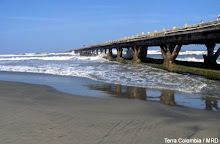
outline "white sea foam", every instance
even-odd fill
[[[180,51],[179,54],[180,55],[200,55],[207,54],[207,51],[193,51],[188,50],[184,51]],[[148,50],[148,54],[157,55],[161,54],[161,51],[159,50]]]
[[[160,89],[170,89],[190,93],[198,93],[202,91],[207,85],[206,83],[197,78],[190,76],[171,73],[165,71],[142,65],[135,65],[123,64],[115,62],[111,62],[101,58],[105,55],[103,54],[94,57],[80,56],[73,53],[48,53],[40,54],[28,53],[30,54],[5,56],[0,55],[0,71],[26,72],[41,73],[59,75],[63,75],[83,77],[105,82],[125,85],[130,86],[144,87]],[[200,61],[203,59],[197,59],[193,57],[186,57],[181,60],[194,61]]]
[[[161,54],[161,51],[159,50],[148,50],[148,52],[146,53],[151,54],[155,54],[153,55],[157,54]]]
[[[181,51],[180,50],[179,55],[200,55],[207,54],[207,51],[191,51],[187,50],[185,51]]]
[[[204,62],[204,59],[200,59],[193,57],[186,57],[184,58],[177,58],[177,60],[184,61],[197,62]],[[217,63],[220,64],[220,60],[217,60]]]
[[[71,56],[52,56],[50,57],[14,57],[4,58],[0,58],[0,61],[17,61],[32,60],[69,60],[75,58]]]
[[[49,56],[53,55],[51,56],[55,55],[53,56],[59,55],[57,56],[62,55],[79,55],[74,53],[74,52],[68,52],[64,53],[32,53],[18,54],[1,54],[0,57],[23,57],[30,56],[28,57],[33,56],[34,57],[35,56],[39,56],[37,57],[42,56]]]
[[[106,55],[103,53],[100,54],[96,56],[90,56],[92,57],[86,56],[75,56],[74,59],[83,60],[89,60],[94,61],[98,61],[103,62],[101,61],[106,61],[106,59],[102,58]]]
[[[177,60],[185,61],[198,62],[204,62],[204,59],[197,59],[194,57],[186,57],[184,58],[177,58]]]
[[[33,63],[26,65],[2,65],[0,68],[1,71],[27,72],[40,73],[60,75],[77,76],[82,77],[86,77],[92,79],[116,84],[120,84],[130,86],[146,87],[150,88],[165,89],[171,89],[184,92],[191,93],[197,93],[201,91],[206,85],[206,84],[195,78],[190,77],[172,73],[145,66],[140,65],[136,66],[130,65],[125,65],[117,63],[98,63],[100,62],[92,63],[82,64],[66,63],[41,63],[41,65],[33,62]]]

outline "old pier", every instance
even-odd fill
[[[181,46],[192,44],[198,44],[205,45],[207,49],[207,54],[203,56],[204,60],[204,65],[209,68],[214,68],[218,65],[216,61],[220,54],[220,48],[214,53],[214,49],[217,43],[220,43],[220,21],[214,21],[212,22],[202,23],[194,25],[186,25],[178,28],[174,27],[172,29],[160,31],[156,31],[153,33],[148,32],[147,34],[142,33],[141,35],[134,36],[125,38],[118,40],[111,41],[99,44],[89,46],[74,50],[75,53],[79,53],[82,55],[95,55],[99,52],[105,52],[109,58],[112,57],[112,49],[117,49],[117,60],[123,59],[122,56],[123,49],[131,49],[133,53],[133,61],[138,63],[146,59],[148,47],[155,46],[160,47],[163,59],[163,66],[169,70],[172,70],[175,65],[175,60],[181,50]]]

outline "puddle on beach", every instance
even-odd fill
[[[192,95],[176,92],[172,90],[158,90],[143,88],[137,87],[125,86],[113,84],[101,84],[99,85],[87,85],[88,88],[92,90],[98,90],[103,92],[109,95],[110,97],[128,99],[135,99],[147,101],[157,101],[163,104],[169,105],[172,106],[181,106],[190,108],[203,109],[211,111],[219,111],[220,103],[219,105],[220,99],[220,98],[206,97],[202,97],[199,95]]]

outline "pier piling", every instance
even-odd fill
[[[112,48],[108,49],[107,57],[110,58],[112,57],[112,49],[110,49]]]
[[[136,45],[132,47],[133,55],[133,60],[135,63],[139,63],[142,61],[139,59],[139,55],[141,51],[141,46],[136,46]]]
[[[119,47],[117,49],[117,59],[120,60],[122,59],[122,56],[123,48]]]
[[[160,46],[161,50],[162,56],[164,60],[163,64],[167,69],[172,71],[173,67],[175,64],[175,60],[178,55],[180,51],[182,46],[181,45],[177,45],[176,47],[176,45],[172,43],[167,43],[169,44],[163,45]]]
[[[211,68],[215,68],[217,64],[217,62],[216,62],[220,54],[220,48],[215,52],[217,53],[214,53],[214,49],[216,45],[215,43],[206,43],[205,46],[206,44],[207,51],[207,55],[203,55],[204,61],[205,68],[206,67]]]

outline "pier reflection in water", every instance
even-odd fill
[[[136,99],[148,101],[158,101],[161,103],[172,106],[182,106],[190,108],[204,109],[212,111],[219,111],[219,106],[220,98],[208,97],[202,97],[198,95],[183,94],[183,93],[176,92],[172,90],[159,90],[144,88],[128,86],[125,86],[113,84],[102,84],[98,85],[87,85],[88,88],[92,90],[98,90],[103,92],[107,94],[111,97],[117,98],[132,99]]]

